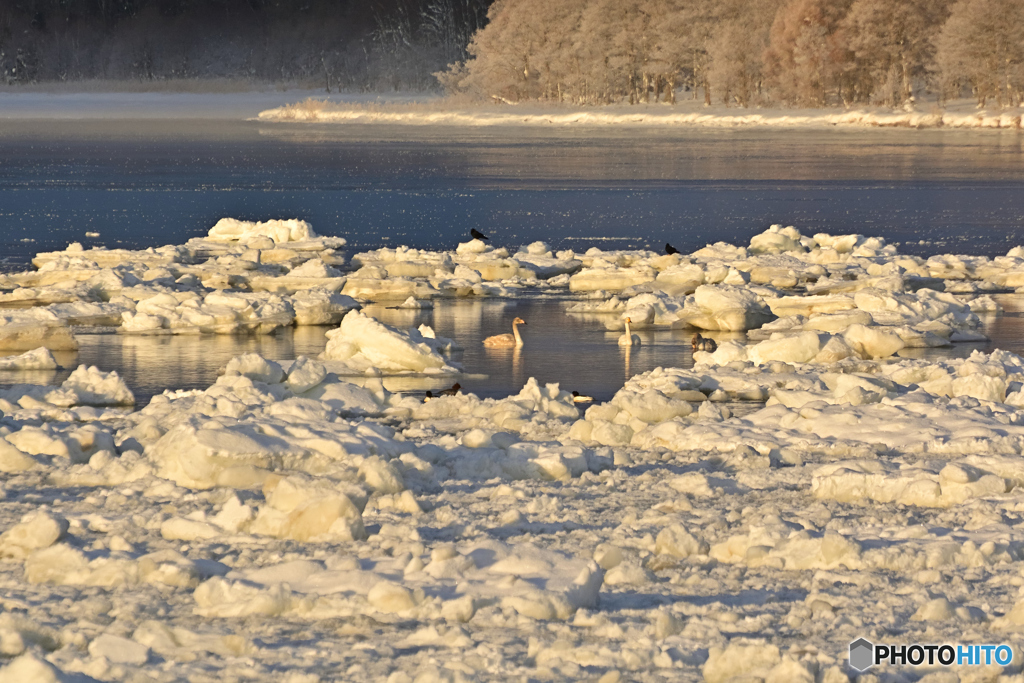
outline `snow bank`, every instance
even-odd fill
[[[98,679],[81,674],[69,674],[31,652],[27,652],[16,657],[0,669],[0,680],[9,681],[22,681],[36,683],[92,683]]]
[[[333,292],[337,292],[341,290],[347,280],[339,270],[327,264],[321,258],[312,258],[291,269],[284,274],[258,276],[249,278],[248,283],[252,291],[266,291],[282,294],[293,294],[300,291],[317,288]]]
[[[925,113],[916,111],[855,109],[838,112],[829,110],[770,110],[740,111],[724,109],[715,112],[695,111],[676,111],[662,107],[624,110],[614,107],[581,111],[543,110],[524,105],[495,108],[428,110],[394,110],[336,105],[324,107],[304,108],[292,105],[261,111],[258,119],[268,121],[297,121],[323,123],[478,126],[681,126],[722,127],[761,126],[788,128],[810,128],[841,126],[923,128],[943,127],[984,129],[991,128],[1019,129],[1022,125],[1020,109],[1011,109],[1001,113],[963,113],[955,112]]]

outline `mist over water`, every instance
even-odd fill
[[[582,129],[464,129],[151,120],[145,121],[14,122],[0,130],[0,269],[24,269],[35,252],[64,248],[68,243],[137,249],[182,243],[205,232],[222,216],[259,220],[296,217],[309,221],[318,233],[348,238],[347,254],[388,245],[451,250],[475,227],[511,250],[540,239],[557,249],[662,248],[667,241],[686,253],[717,240],[743,244],[772,223],[793,224],[803,232],[879,234],[911,254],[965,253],[996,256],[1024,242],[1024,139],[1018,132],[917,130],[826,131]],[[615,317],[566,315],[564,298],[438,302],[433,310],[409,312],[368,305],[367,313],[399,328],[426,324],[463,345],[464,389],[488,397],[516,393],[530,376],[606,400],[632,375],[660,366],[691,366],[688,334],[681,330],[638,331],[644,344],[629,351],[618,348]],[[166,388],[205,388],[232,356],[251,351],[282,361],[323,351],[326,328],[295,328],[267,336],[129,336],[82,330],[80,352],[58,360],[70,369],[82,363],[121,373],[143,403]],[[1022,350],[1021,318],[1013,313],[988,321],[989,344],[961,344],[928,354],[966,355],[976,348]],[[528,320],[523,350],[485,350],[480,340],[503,331],[516,314]],[[385,387],[417,393],[447,387],[454,380],[389,378]],[[61,381],[68,372],[46,375],[3,375],[0,383]],[[1009,295],[1003,304],[1017,309]]]

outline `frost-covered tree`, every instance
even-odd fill
[[[897,106],[912,98],[915,91],[937,84],[950,96],[970,88],[981,103],[1016,104],[1024,92],[1024,0],[372,0],[31,0],[0,0],[0,81],[13,85],[27,82],[95,78],[140,80],[230,78],[297,83],[329,89],[426,89],[439,83],[449,91],[509,102],[537,100],[583,104],[674,102],[680,92],[729,105],[776,103],[817,106],[874,102]]]
[[[519,101],[540,96],[543,88],[539,81],[542,44],[546,38],[545,21],[550,10],[549,3],[532,0],[497,0],[488,11],[488,27],[476,33],[468,47],[468,52],[471,57],[470,68],[466,69],[454,64],[446,73],[439,76],[443,84],[450,90],[485,95],[505,101]]]
[[[566,0],[555,4],[546,0],[499,0],[491,7],[488,25],[474,37],[469,49],[472,58],[464,65],[453,65],[440,79],[451,90],[511,101],[534,98],[590,103],[659,101],[663,96],[673,102],[676,88],[687,78],[693,86],[707,83],[707,45],[713,24],[711,17],[714,0]]]
[[[668,102],[675,102],[675,88],[681,84],[690,91],[692,98],[696,98],[699,92],[703,90],[706,104],[711,104],[711,91],[708,79],[710,60],[708,54],[708,47],[718,21],[719,3],[715,0],[667,0],[655,25],[657,35],[656,54],[665,67],[665,74]]]
[[[764,56],[768,46],[770,29],[780,2],[776,0],[734,0],[723,4],[720,17],[708,47],[710,62],[708,79],[711,88],[725,104],[737,103],[741,106],[747,106],[762,96],[764,83]]]
[[[613,29],[607,45],[607,64],[611,71],[619,75],[620,87],[624,89],[630,104],[649,100],[649,92],[655,68],[651,13],[653,2],[642,0],[598,0],[599,12],[605,23]]]
[[[932,36],[947,14],[948,0],[855,0],[843,22],[843,28],[852,59],[846,68],[853,90],[851,99],[858,100],[870,99],[891,106],[901,105],[913,97],[914,79],[923,75],[932,53]]]
[[[849,7],[849,3],[833,0],[791,0],[777,10],[770,33],[769,46],[765,54],[766,75],[774,97],[786,103],[808,106],[825,106],[835,94],[835,100],[842,101],[842,64],[845,60],[845,49],[838,31],[840,22]]]
[[[959,0],[952,8],[950,16],[937,36],[935,61],[944,87],[949,93],[957,95],[964,86],[970,86],[981,107],[992,97],[1001,107],[1020,104],[1024,95],[1024,3],[1020,0]]]

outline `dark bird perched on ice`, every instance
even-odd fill
[[[483,240],[488,240],[489,238],[474,228],[470,230],[470,234],[474,239]]]
[[[450,388],[442,390],[438,393],[441,395],[453,396],[458,394],[461,389],[461,385],[457,382],[450,387]]]
[[[715,352],[717,349],[717,344],[713,339],[702,337],[699,333],[695,333],[691,339],[692,351],[700,351]]]
[[[671,244],[667,243],[665,245],[665,253],[669,255],[678,254],[679,250],[674,247]]]
[[[424,403],[428,402],[434,398],[432,391],[428,390],[427,390],[425,394],[425,396],[423,400]]]

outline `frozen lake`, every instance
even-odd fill
[[[450,249],[474,227],[492,236],[493,244],[512,248],[542,239],[555,248],[659,248],[667,241],[685,252],[719,240],[742,244],[771,223],[795,224],[805,235],[819,231],[881,235],[907,253],[1001,254],[1024,241],[1024,143],[1017,132],[874,130],[869,131],[661,130],[427,130],[405,127],[283,124],[210,120],[54,121],[14,121],[0,129],[0,259],[5,270],[24,269],[35,252],[64,248],[69,242],[134,249],[181,243],[202,234],[222,216],[254,220],[295,217],[308,220],[319,233],[349,239],[347,253],[402,244],[420,248]],[[486,397],[512,394],[531,376],[607,400],[629,376],[659,366],[692,366],[686,332],[644,332],[644,345],[627,354],[614,344],[618,333],[604,330],[604,320],[564,315],[564,301],[528,300],[443,303],[417,315],[373,305],[367,312],[395,326],[427,324],[465,346],[466,388]],[[166,388],[205,388],[229,359],[248,350],[281,359],[320,353],[326,342],[323,328],[305,328],[264,337],[126,337],[110,334],[82,334],[79,357],[63,359],[69,368],[84,363],[121,372],[143,401]],[[482,351],[480,339],[501,331],[514,314],[528,319],[528,345],[521,353]],[[990,324],[993,345],[963,345],[939,352],[950,355],[995,345],[1021,350],[1012,316]],[[390,389],[418,392],[439,387],[438,381],[390,380]]]

